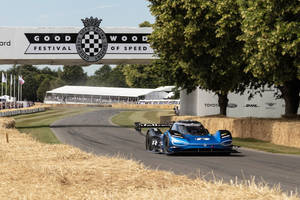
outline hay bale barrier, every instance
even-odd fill
[[[0,124],[0,128],[8,129],[13,128],[15,128],[15,120],[13,118],[9,118],[3,117],[2,119],[1,117]]]
[[[181,120],[195,120],[199,121],[212,133],[218,130],[222,129],[226,129],[232,132],[233,137],[244,138],[252,138],[273,143],[274,144],[282,145],[292,147],[300,148],[300,120],[278,119],[270,119],[248,118],[241,118],[219,117],[208,117],[186,116],[162,116],[160,119],[161,123],[166,122]]]
[[[207,182],[200,178],[196,179],[189,179],[188,177],[176,175],[170,172],[147,169],[144,165],[133,160],[128,160],[118,157],[95,156],[68,145],[53,145],[40,143],[36,141],[27,134],[20,134],[17,130],[12,128],[8,129],[1,124],[8,124],[12,123],[9,118],[0,118],[0,199],[26,199],[30,200],[65,199],[145,199],[170,199],[170,197],[175,200],[188,199],[193,199],[222,200],[231,199],[292,200],[300,199],[296,196],[283,193],[277,188],[270,188],[265,185],[258,185],[251,181],[246,181],[243,183],[235,183],[225,184],[220,181]],[[6,143],[5,134],[9,134],[10,142]]]
[[[26,114],[34,113],[38,112],[42,112],[49,108],[49,106],[45,105],[40,105],[36,106],[23,108],[9,109],[0,110],[0,117],[8,117],[17,115]]]

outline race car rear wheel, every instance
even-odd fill
[[[154,148],[152,142],[152,138],[149,133],[149,131],[146,135],[146,140],[145,144],[146,146],[146,150],[153,151]]]
[[[145,142],[146,150],[149,150],[149,134],[147,132]]]
[[[165,153],[169,153],[170,152],[169,149],[169,138],[167,135],[164,139],[164,148],[163,149]]]

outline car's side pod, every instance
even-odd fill
[[[231,138],[232,136],[230,131],[226,130],[218,130],[222,133],[220,135],[221,139],[227,138]]]
[[[226,130],[218,130],[214,135],[215,138],[220,142],[221,140],[225,140],[229,139],[230,140],[232,139],[232,135],[230,131]]]

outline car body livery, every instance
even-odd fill
[[[136,130],[141,132],[141,128],[150,128],[146,134],[146,149],[153,152],[171,154],[175,153],[190,152],[213,152],[225,154],[238,153],[235,149],[237,147],[232,145],[232,137],[231,133],[227,130],[218,130],[215,134],[211,134],[204,127],[201,123],[197,121],[186,120],[182,120],[169,124],[142,124],[138,122],[135,123]],[[158,128],[169,128],[164,133]]]

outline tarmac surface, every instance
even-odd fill
[[[256,183],[264,182],[270,186],[279,185],[284,192],[295,191],[300,191],[300,156],[276,154],[241,148],[238,150],[242,153],[228,156],[206,154],[194,155],[168,155],[151,153],[145,150],[145,136],[131,128],[125,128],[114,125],[110,122],[110,118],[122,110],[110,109],[105,108],[100,110],[69,117],[55,122],[51,125],[51,129],[62,143],[72,145],[85,151],[100,155],[105,155],[112,156],[119,155],[123,157],[133,159],[141,162],[149,168],[172,171],[177,174],[184,174],[193,177],[202,177],[208,180],[221,179],[227,182],[231,180],[236,180],[243,181],[255,178]]]

